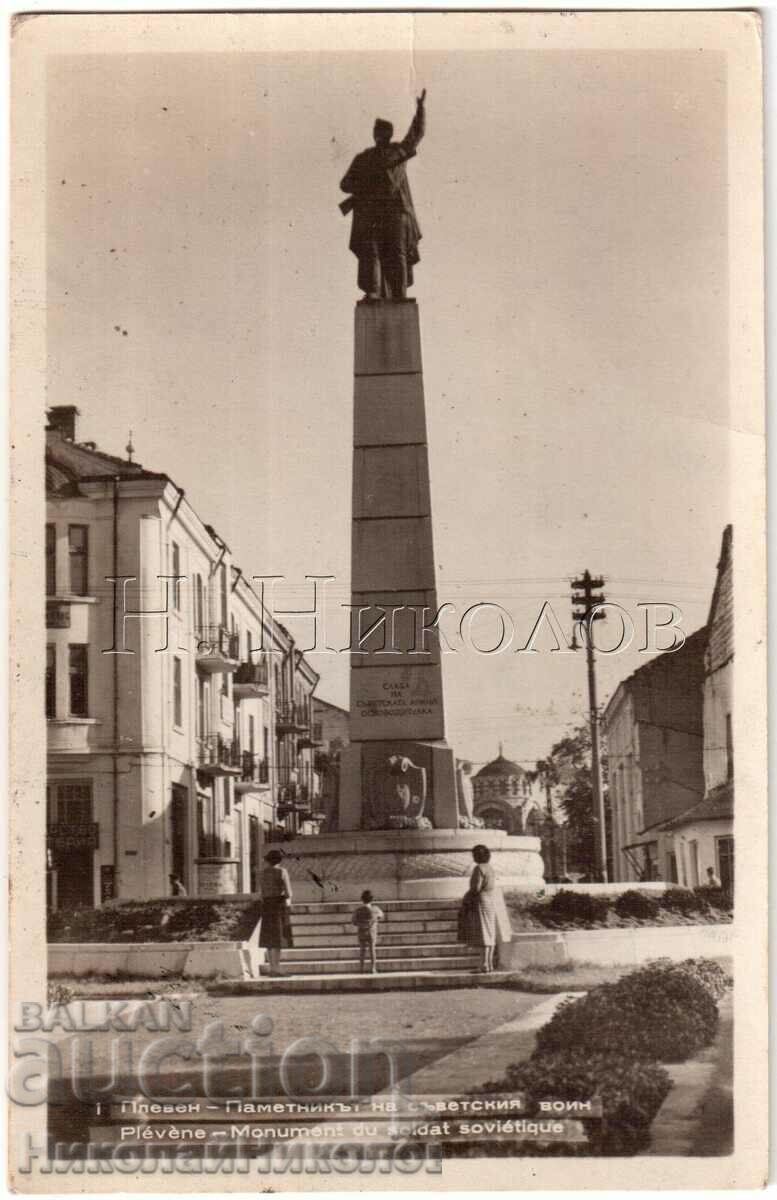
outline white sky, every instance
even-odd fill
[[[414,88],[428,87],[428,131],[409,172],[423,236],[415,293],[421,312],[439,598],[462,608],[485,599],[511,610],[524,642],[544,598],[567,620],[568,578],[587,567],[608,577],[607,595],[629,606],[663,597],[682,606],[688,631],[705,622],[723,525],[730,519],[728,423],[725,60],[709,52],[502,51],[452,54],[136,54],[49,59],[48,190],[48,404],[76,403],[82,412],[79,436],[121,454],[131,427],[138,461],[171,475],[230,545],[245,574],[285,573],[291,585],[278,599],[301,608],[304,574],[335,574],[332,601],[347,601],[349,584],[353,302],[358,295],[338,183],[352,156],[367,144],[375,115],[391,118],[400,137],[412,117]],[[586,709],[583,657],[466,654],[443,659],[448,735],[457,752],[482,763],[502,740],[510,757],[532,762]],[[347,657],[313,656],[324,697],[347,704]],[[600,662],[601,699],[645,657],[631,653]]]

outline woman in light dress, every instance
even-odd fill
[[[291,884],[287,870],[281,866],[284,857],[282,852],[278,849],[269,851],[265,858],[266,865],[262,872],[261,881],[262,912],[259,945],[267,949],[269,962],[269,974],[278,976],[282,949],[292,947],[293,943],[290,913],[292,898]]]
[[[475,865],[470,877],[469,887],[462,904],[460,919],[460,940],[479,948],[482,956],[479,971],[490,973],[494,968],[494,953],[497,937],[497,885],[495,871],[490,862],[491,853],[483,844],[474,846],[472,853]]]

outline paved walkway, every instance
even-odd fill
[[[720,1023],[714,1042],[691,1061],[666,1066],[674,1084],[651,1127],[651,1146],[647,1153],[654,1156],[687,1156],[730,1155],[733,1149],[733,998],[730,992],[719,1003]]]
[[[452,1097],[464,1095],[503,1076],[508,1065],[528,1058],[534,1049],[536,1031],[549,1021],[558,1006],[571,994],[578,998],[580,993],[563,993],[545,997],[537,997],[537,1002],[526,1011],[450,1052],[420,1067],[402,1082],[402,1089],[410,1094],[435,1094]]]

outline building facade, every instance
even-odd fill
[[[702,691],[707,633],[706,627],[689,636],[679,651],[657,655],[618,686],[603,713],[603,729],[607,746],[611,824],[611,868],[613,881],[678,880],[678,873],[671,841],[663,835],[662,825],[704,797]]]
[[[662,834],[671,844],[679,882],[690,887],[707,884],[709,869],[727,890],[734,887],[734,752],[732,722],[733,702],[734,629],[733,594],[733,529],[729,524],[724,532],[707,626],[709,633],[704,655],[703,694],[703,755],[704,795],[701,801],[686,808],[662,828]]]
[[[336,832],[337,823],[340,771],[340,753],[349,744],[350,716],[348,711],[318,697],[313,697],[313,737],[315,752],[314,764],[320,785],[318,810],[322,819],[322,829],[327,832]]]
[[[97,904],[115,898],[148,898],[184,888],[190,895],[256,891],[265,842],[299,832],[311,832],[316,786],[311,733],[312,697],[318,678],[285,629],[266,615],[257,595],[234,562],[227,544],[194,512],[183,491],[167,475],[151,472],[76,440],[77,409],[69,406],[50,410],[46,455],[47,514],[46,533],[46,708],[48,739],[47,876],[49,905],[60,908]]]

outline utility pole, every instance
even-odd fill
[[[585,643],[588,681],[592,764],[592,780],[596,861],[602,882],[607,882],[607,853],[604,796],[599,736],[599,719],[596,688],[594,646],[592,632],[593,621],[604,619],[605,613],[597,610],[597,606],[605,602],[604,594],[595,595],[604,585],[604,579],[600,577],[593,578],[587,569],[581,578],[572,581],[573,620],[580,630]]]

